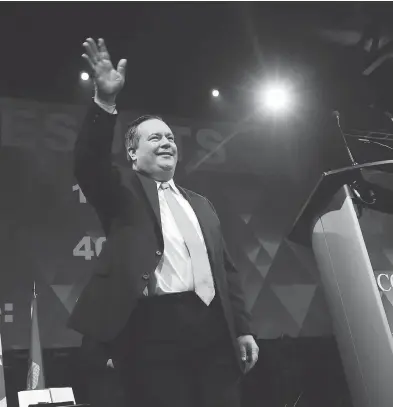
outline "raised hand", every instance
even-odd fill
[[[97,45],[93,38],[88,38],[83,44],[85,52],[82,56],[89,64],[93,71],[97,97],[110,104],[114,104],[117,95],[123,87],[125,82],[125,76],[127,60],[121,59],[118,64],[116,70],[113,66],[107,49],[104,40],[100,38]]]

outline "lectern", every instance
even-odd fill
[[[393,172],[393,159],[352,166],[324,173],[302,209],[288,237],[293,242],[311,247],[319,270],[321,280],[332,319],[334,331],[354,407],[393,407],[393,338],[387,315],[381,298],[382,292],[374,272],[359,220],[363,210],[383,211],[393,213],[393,191],[367,181],[364,176],[369,171],[376,173]]]

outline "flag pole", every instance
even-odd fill
[[[45,389],[45,382],[43,361],[43,357],[41,345],[38,319],[37,302],[36,283],[34,280],[33,287],[33,296],[31,306],[31,329],[30,338],[29,361],[29,366],[27,378],[27,389],[32,390]]]
[[[0,407],[7,407],[6,391],[5,382],[4,371],[3,354],[2,350],[1,333],[1,312],[0,314]]]

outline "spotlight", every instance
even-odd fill
[[[275,113],[284,111],[288,109],[291,104],[292,100],[289,89],[286,86],[278,84],[273,84],[268,86],[262,91],[261,100],[263,108]]]
[[[220,94],[218,90],[217,89],[213,89],[212,92],[212,96],[217,98]]]
[[[80,78],[84,81],[90,80],[88,79],[90,78],[88,73],[84,72],[82,72],[80,76]]]

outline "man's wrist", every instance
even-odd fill
[[[111,105],[116,105],[116,94],[112,95],[103,94],[96,90],[95,94],[94,99],[104,104]]]
[[[245,332],[247,333],[241,333],[236,336],[238,338],[244,337],[246,336],[250,336],[254,338],[254,340],[257,340],[257,335],[255,333],[249,332]]]
[[[104,99],[104,100],[96,93],[94,97],[94,102],[100,107],[107,112],[113,114],[117,113],[115,99],[109,101]]]

